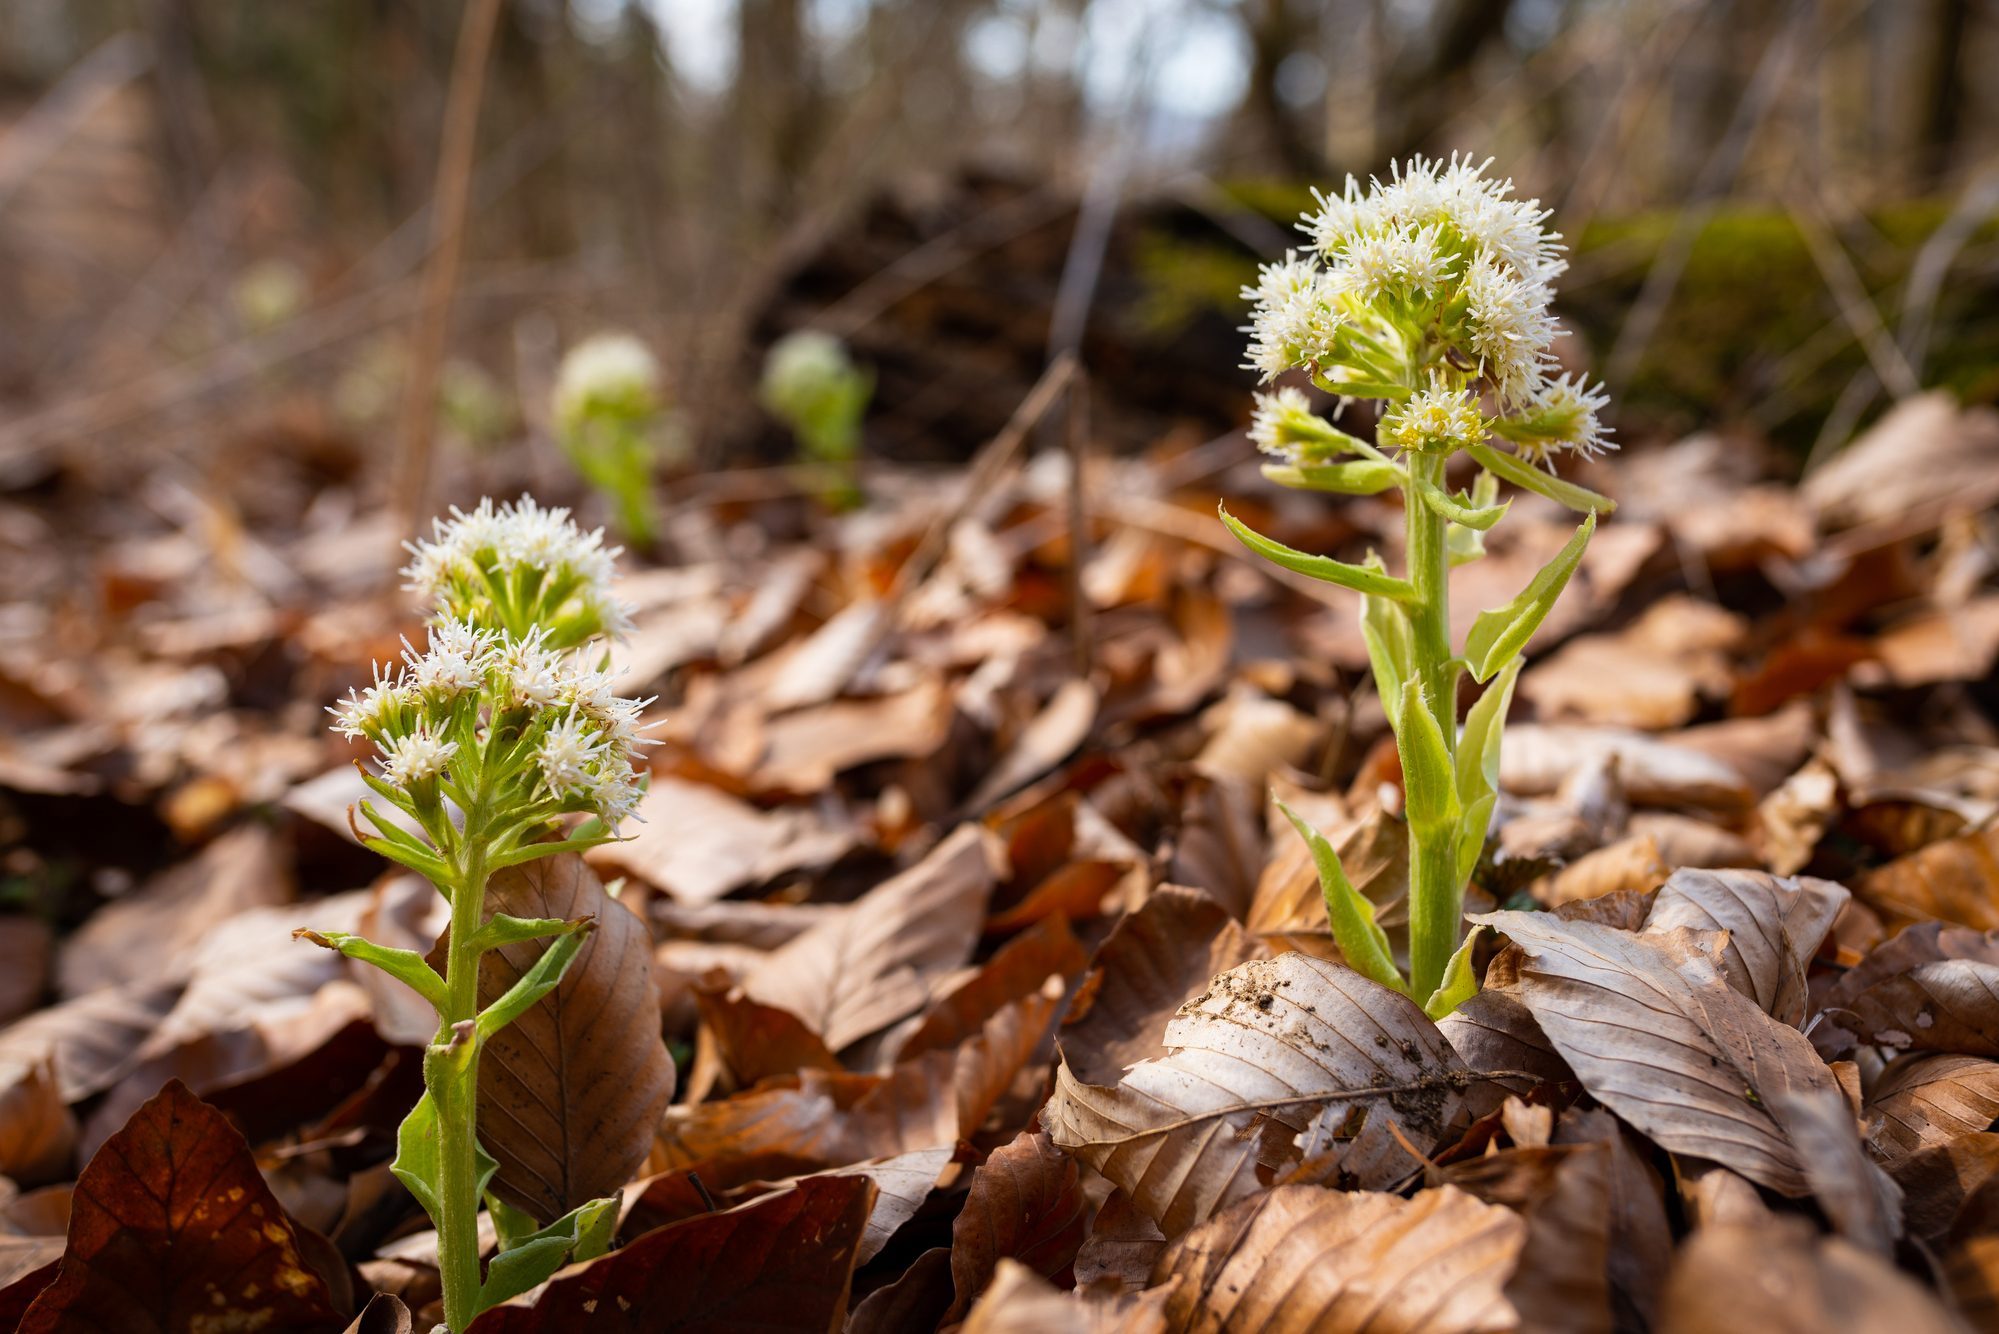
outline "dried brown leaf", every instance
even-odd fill
[[[1487,1203],[1504,1205],[1521,1214],[1527,1223],[1527,1237],[1519,1263],[1505,1290],[1526,1328],[1542,1334],[1607,1334],[1613,1328],[1608,1271],[1612,1240],[1612,1149],[1608,1144],[1592,1143],[1566,1146],[1519,1148],[1492,1153],[1443,1168],[1441,1180]]]
[[[1858,883],[1858,896],[1896,923],[1937,919],[1983,931],[1999,930],[1999,823],[1990,827],[1927,846],[1874,869]]]
[[[1983,1131],[1999,1119],[1999,1062],[1973,1056],[1942,1053],[1918,1053],[1896,1059],[1877,1077],[1866,1103],[1869,1143],[1893,1171],[1899,1162],[1922,1150],[1940,1146],[1968,1133]]]
[[[637,813],[644,822],[633,827],[633,837],[590,850],[585,859],[602,873],[631,875],[666,892],[681,904],[710,904],[731,892],[798,869],[832,864],[853,847],[857,836],[851,827],[830,823],[798,807],[765,812],[707,785],[668,775],[655,775]]]
[[[1796,1026],[1806,1017],[1805,969],[1849,895],[1842,885],[1810,878],[1779,878],[1759,871],[1682,869],[1671,875],[1655,899],[1645,930],[1648,935],[1680,929],[1728,931],[1721,965],[1727,981],[1779,1021]]]
[[[1086,1206],[1075,1161],[1056,1149],[1045,1133],[1024,1132],[1012,1142],[995,1150],[974,1174],[966,1200],[952,1226],[951,1268],[955,1297],[944,1321],[961,1318],[992,1278],[1001,1260],[1014,1260],[1051,1280],[1068,1273],[1084,1234]]]
[[[1358,1334],[1380,1330],[1406,1334],[1501,1334],[1519,1329],[1521,1320],[1503,1292],[1527,1237],[1528,1225],[1508,1208],[1484,1204],[1449,1185],[1408,1199],[1377,1193],[1346,1193],[1309,1186],[1283,1186],[1241,1202],[1173,1243],[1162,1257],[1154,1277],[1181,1279],[1167,1300],[1168,1328],[1178,1334],[1267,1330],[1268,1334]]]
[[[1732,988],[1701,954],[1670,954],[1655,941],[1590,923],[1553,921],[1545,914],[1499,912],[1473,918],[1505,933],[1524,954],[1517,994],[1591,1095],[1667,1149],[1724,1163],[1763,1185],[1788,1195],[1805,1195],[1810,1188],[1786,1123],[1781,1096],[1792,1091],[1838,1090],[1831,1074],[1800,1033],[1771,1019],[1751,1000]]]
[[[51,1060],[65,1102],[75,1103],[116,1084],[139,1050],[180,997],[185,983],[177,980],[133,987],[103,990],[41,1010],[0,1031],[0,1062],[29,1065]]]
[[[1660,1334],[1748,1334],[1822,1334],[1830,1330],[1893,1330],[1900,1334],[1964,1334],[1963,1329],[1924,1288],[1883,1260],[1839,1238],[1818,1238],[1799,1220],[1784,1220],[1784,1225],[1717,1224],[1701,1228],[1679,1249],[1664,1297]]]
[[[976,826],[962,826],[916,864],[772,952],[741,981],[751,999],[792,1012],[835,1053],[926,1005],[936,981],[971,956],[995,878],[990,836]]]
[[[1122,1188],[1170,1236],[1177,1235],[1306,1159],[1318,1174],[1342,1173],[1379,1189],[1416,1166],[1389,1127],[1426,1153],[1439,1143],[1461,1115],[1465,1067],[1414,1002],[1337,964],[1293,953],[1268,961],[1251,961],[1219,976],[1166,1027],[1167,1055],[1134,1064],[1115,1087],[1090,1085],[1064,1060],[1044,1118],[1053,1139]]]
[[[28,1066],[0,1067],[0,1176],[32,1184],[66,1174],[78,1130],[49,1062],[45,1061]]]
[[[1162,1310],[1168,1294],[1158,1291],[1099,1299],[1059,1291],[1025,1265],[1002,1258],[993,1281],[958,1330],[958,1334],[1167,1334]]]
[[[478,1100],[481,1141],[501,1165],[491,1188],[500,1198],[547,1222],[588,1201],[617,1192],[645,1160],[674,1088],[675,1070],[658,1028],[659,1001],[652,975],[650,933],[628,909],[608,896],[581,859],[566,854],[501,872],[488,885],[486,911],[524,918],[596,918],[595,927],[553,992],[489,1041],[481,1054]],[[481,966],[480,1003],[491,1004],[539,958],[546,942],[537,939],[488,952]]]
[[[346,1322],[326,1278],[316,1271],[298,1229],[267,1187],[244,1140],[225,1118],[175,1081],[149,1102],[94,1157],[78,1182],[67,1244],[56,1279],[31,1304],[19,1328],[26,1334],[94,1328],[139,1334],[213,1328],[338,1331]]]

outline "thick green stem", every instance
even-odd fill
[[[1418,485],[1445,486],[1445,458],[1436,455],[1412,454],[1408,460],[1409,483],[1405,488],[1408,578],[1417,596],[1407,607],[1412,630],[1414,665],[1427,703],[1449,748],[1456,750],[1456,668],[1452,663],[1445,519],[1422,500]],[[1458,943],[1462,908],[1462,887],[1456,880],[1454,835],[1443,831],[1419,832],[1413,822],[1410,829],[1410,958],[1411,992],[1420,1002],[1435,990]]]
[[[461,1066],[447,1061],[426,1062],[426,1077],[437,1114],[440,1160],[437,1231],[445,1324],[455,1333],[467,1328],[476,1314],[481,1282],[478,1233],[479,1171],[476,1126],[478,1053],[475,1047],[470,1060]],[[447,1004],[437,1039],[438,1044],[450,1044],[458,1025],[475,1020],[478,1012],[479,956],[471,941],[483,919],[483,898],[488,876],[482,851],[469,852],[451,896],[452,920],[445,969]]]

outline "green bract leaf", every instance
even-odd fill
[[[1405,994],[1408,987],[1395,966],[1386,933],[1376,922],[1373,905],[1352,886],[1330,841],[1281,800],[1272,798],[1308,845],[1316,864],[1333,935],[1348,964],[1362,975]]]
[[[490,1264],[479,1295],[480,1312],[536,1287],[564,1266],[596,1258],[608,1251],[617,1229],[619,1198],[607,1197],[588,1202],[540,1230],[508,1238]],[[517,1221],[527,1216],[493,1199],[488,1201],[497,1223],[502,1208]]]
[[[1370,595],[1364,597],[1360,622],[1377,690],[1392,727],[1397,727],[1404,683],[1412,674],[1413,635],[1406,611],[1394,600]]]
[[[1321,556],[1308,555],[1268,539],[1239,522],[1222,507],[1218,507],[1221,519],[1246,547],[1273,563],[1315,579],[1367,593],[1403,601],[1414,600],[1415,590],[1407,581],[1391,577],[1380,569],[1353,565]]]
[[[1519,654],[1547,614],[1573,574],[1596,527],[1596,515],[1591,512],[1566,545],[1534,577],[1527,586],[1507,607],[1479,613],[1466,639],[1466,656],[1474,679],[1483,683]]]
[[[477,1030],[481,1038],[490,1036],[524,1013],[558,985],[564,972],[587,938],[588,929],[579,929],[553,940],[534,964],[499,998],[478,1015]]]
[[[373,965],[408,985],[441,1013],[447,1004],[444,980],[417,951],[383,946],[357,935],[334,931],[322,932],[300,927],[293,932],[294,939],[302,939]]]
[[[576,834],[562,840],[530,843],[493,856],[488,863],[490,869],[494,871],[523,864],[544,857],[565,852],[582,852],[605,843],[621,840],[607,832],[593,836]],[[601,823],[589,822],[601,829]]]
[[[1577,512],[1606,513],[1615,510],[1617,504],[1609,498],[1554,476],[1511,454],[1482,444],[1468,446],[1466,452],[1490,472],[1505,480],[1554,500]]]
[[[1473,972],[1472,961],[1475,944],[1484,927],[1474,926],[1447,964],[1440,985],[1423,1003],[1424,1012],[1434,1021],[1442,1019],[1479,991],[1479,981]]]
[[[398,1129],[396,1156],[390,1165],[391,1172],[409,1191],[435,1222],[441,1217],[439,1192],[442,1161],[439,1141],[438,1110],[431,1091],[425,1091]],[[477,1188],[482,1193],[498,1167],[497,1161],[475,1142]],[[472,1090],[463,1089],[468,1113]],[[470,1084],[470,1080],[460,1078],[457,1083]],[[426,1066],[433,1064],[427,1052]]]
[[[1435,513],[1453,523],[1482,532],[1488,530],[1503,517],[1511,502],[1481,505],[1473,501],[1459,500],[1428,481],[1418,478],[1414,480],[1419,494],[1426,505]]]
[[[1374,495],[1401,485],[1404,479],[1403,471],[1395,464],[1371,459],[1358,459],[1339,463],[1298,465],[1267,464],[1262,467],[1263,476],[1278,484],[1291,488],[1355,495]]]
[[[585,917],[575,919],[545,918],[527,919],[496,913],[473,936],[469,943],[474,952],[481,954],[498,947],[526,940],[563,935],[590,928],[595,918]]]
[[[1425,702],[1419,679],[1405,681],[1396,736],[1403,772],[1406,817],[1411,827],[1421,833],[1456,830],[1461,814],[1451,755],[1437,720]]]
[[[1517,657],[1506,665],[1469,711],[1456,754],[1456,784],[1463,811],[1457,851],[1458,879],[1467,882],[1482,850],[1497,792],[1503,725],[1523,662]]]

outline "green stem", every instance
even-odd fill
[[[464,1331],[475,1317],[481,1284],[478,1229],[479,1190],[476,1121],[478,1054],[476,1047],[469,1062],[459,1069],[446,1062],[427,1063],[427,1077],[434,1067],[445,1086],[429,1088],[438,1118],[440,1177],[438,1184],[440,1215],[436,1220],[445,1323],[451,1331]],[[472,938],[483,921],[483,898],[488,877],[482,842],[471,838],[468,819],[468,851],[450,900],[452,925],[447,951],[445,977],[447,1003],[437,1042],[449,1043],[458,1024],[477,1019],[478,1007],[479,957]]]
[[[1408,578],[1417,595],[1406,607],[1411,624],[1414,662],[1425,702],[1435,718],[1448,748],[1456,750],[1456,668],[1451,659],[1446,521],[1421,500],[1420,485],[1444,486],[1446,458],[1420,453],[1408,456],[1408,483],[1405,489]],[[1410,830],[1410,958],[1411,992],[1420,1002],[1434,992],[1457,945],[1461,923],[1462,887],[1456,880],[1454,839],[1441,833],[1424,838],[1412,823]]]

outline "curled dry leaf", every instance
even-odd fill
[[[100,991],[43,1010],[0,1030],[0,1062],[28,1066],[50,1061],[64,1101],[74,1104],[117,1083],[139,1050],[180,998],[185,983],[176,980]]]
[[[1661,1289],[1673,1247],[1673,1235],[1666,1208],[1663,1182],[1653,1163],[1653,1148],[1614,1116],[1600,1108],[1571,1108],[1558,1118],[1555,1134],[1558,1145],[1598,1145],[1607,1151],[1606,1174],[1610,1198],[1610,1235],[1606,1269],[1615,1326],[1620,1329],[1649,1328],[1655,1324]]]
[[[1154,1276],[1180,1280],[1167,1299],[1168,1328],[1176,1333],[1266,1331],[1270,1334],[1349,1334],[1393,1330],[1400,1334],[1500,1334],[1520,1328],[1518,1313],[1503,1292],[1529,1233],[1527,1224],[1509,1208],[1485,1204],[1451,1186],[1421,1192],[1411,1200],[1381,1193],[1351,1193],[1293,1184],[1239,1203],[1169,1245]]]
[[[1970,1133],[1983,1131],[1999,1119],[1999,1063],[1979,1057],[1950,1054],[1926,1053],[1901,1057],[1889,1065],[1876,1080],[1866,1105],[1869,1142],[1891,1169],[1916,1152],[1937,1147]]]
[[[617,1192],[644,1161],[673,1092],[676,1072],[658,1029],[659,999],[652,975],[650,933],[630,911],[609,896],[581,859],[567,854],[499,872],[488,887],[487,910],[523,918],[596,918],[596,925],[555,990],[488,1041],[481,1056],[478,1093],[480,1140],[500,1164],[493,1193],[540,1220],[553,1220],[581,1204]],[[492,1004],[539,958],[546,941],[519,942],[485,954],[481,967],[480,1004]]]
[[[950,1270],[952,1252],[948,1246],[937,1246],[922,1252],[895,1281],[878,1288],[856,1303],[842,1334],[901,1334],[905,1331],[941,1329],[943,1316],[954,1298]]]
[[[1970,1224],[1962,1231],[1989,1230],[1989,1222],[1981,1229],[1980,1217],[1988,1218],[1999,1201],[1999,1132],[1973,1132],[1922,1150],[1898,1161],[1891,1170],[1904,1195],[1907,1233],[1934,1251],[1942,1252],[1963,1218]]]
[[[1505,791],[1519,795],[1543,795],[1555,792],[1570,773],[1615,755],[1624,789],[1634,803],[1663,806],[1688,806],[1726,811],[1746,809],[1756,801],[1754,792],[1734,765],[1694,748],[1619,729],[1570,726],[1520,724],[1508,727],[1501,760],[1501,785]]]
[[[1074,1262],[1074,1274],[1078,1286],[1134,1293],[1145,1288],[1167,1241],[1155,1223],[1134,1207],[1123,1191],[1113,1188],[1101,1205]]]
[[[1960,958],[1923,963],[1900,975],[1884,979],[1854,996],[1840,1016],[1843,1025],[1853,1027],[1864,1039],[1895,1050],[1938,1051],[1999,1058],[1999,963]]]
[[[1830,1330],[1893,1330],[1898,1334],[1965,1334],[1964,1328],[1923,1288],[1886,1261],[1840,1238],[1818,1238],[1802,1221],[1778,1219],[1761,1225],[1721,1224],[1700,1228],[1679,1250],[1667,1285],[1659,1334],[1722,1334],[1727,1331],[1755,1331],[1759,1334],[1823,1334]]]
[[[1902,1236],[1902,1193],[1892,1178],[1869,1158],[1861,1140],[1853,1113],[1843,1093],[1831,1090],[1785,1095],[1784,1117],[1817,1201],[1840,1236],[1878,1255],[1892,1257],[1895,1242]]]
[[[790,1189],[759,1197],[742,1206],[654,1230],[612,1254],[560,1271],[531,1301],[521,1297],[487,1311],[471,1324],[470,1334],[648,1334],[680,1330],[837,1330],[845,1316],[855,1260],[863,1239],[876,1187],[863,1175],[828,1175],[804,1179]]]
[[[827,823],[799,807],[765,812],[709,786],[668,775],[655,775],[636,813],[643,823],[632,827],[633,837],[591,849],[585,860],[604,873],[633,875],[685,904],[710,904],[737,889],[756,884],[796,869],[833,863],[855,844],[853,829]]]
[[[1806,1015],[1805,968],[1849,896],[1842,885],[1810,878],[1781,878],[1757,871],[1683,869],[1672,874],[1655,899],[1645,930],[1648,935],[1681,928],[1727,931],[1728,937],[1722,953],[1722,972],[1732,986],[1751,998],[1779,1022],[1796,1026]]]
[[[1811,1189],[1789,1132],[1781,1096],[1794,1091],[1838,1090],[1832,1075],[1802,1035],[1765,1014],[1698,953],[1671,954],[1656,941],[1588,922],[1561,923],[1543,914],[1500,912],[1473,918],[1506,934],[1524,954],[1517,994],[1589,1093],[1670,1151],[1718,1161],[1785,1195],[1803,1196]]]
[[[969,824],[950,835],[923,860],[771,952],[742,981],[744,992],[756,1001],[790,1011],[834,1053],[925,1006],[936,981],[971,957],[996,876],[988,833]]]
[[[95,1328],[135,1334],[218,1328],[336,1331],[346,1323],[327,1278],[315,1269],[300,1231],[269,1191],[243,1138],[224,1117],[175,1080],[134,1114],[83,1171],[75,1195],[66,1250],[54,1281],[30,1305],[19,1327],[26,1334]]]
[[[991,1280],[1001,1261],[1016,1261],[1043,1277],[1056,1278],[1068,1272],[1084,1234],[1086,1206],[1075,1161],[1055,1148],[1046,1134],[1025,1132],[996,1151],[975,1172],[966,1200],[952,1226],[951,1269],[955,1296],[944,1322],[960,1319]]]
[[[1041,991],[1051,977],[1060,977],[1065,987],[1077,979],[1087,965],[1087,956],[1062,916],[1058,915],[1043,919],[1002,946],[971,977],[932,1002],[896,1048],[899,1059],[958,1044],[981,1033],[989,1019],[1000,1007]]]
[[[1086,1084],[1065,1059],[1044,1118],[1055,1141],[1117,1184],[1171,1238],[1300,1164],[1299,1133],[1313,1127],[1314,1172],[1347,1175],[1374,1189],[1392,1183],[1416,1165],[1389,1126],[1423,1153],[1435,1147],[1461,1116],[1467,1071],[1436,1028],[1410,999],[1339,965],[1294,953],[1240,965],[1219,976],[1166,1027],[1167,1055],[1135,1064],[1114,1087]]]

